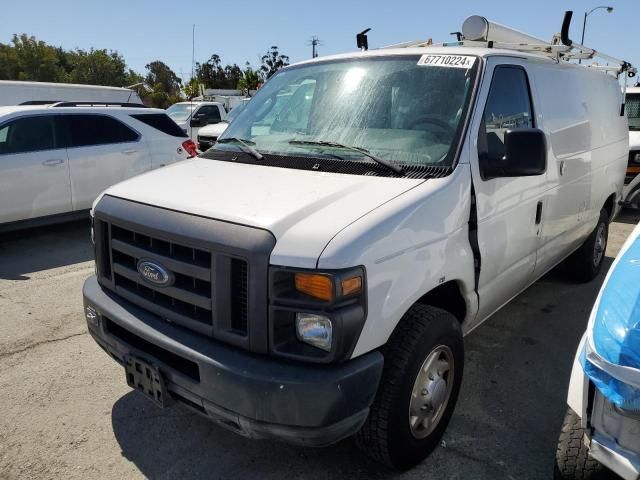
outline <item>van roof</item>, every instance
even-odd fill
[[[472,47],[452,45],[447,46],[441,45],[400,48],[388,48],[374,49],[366,51],[357,51],[315,58],[295,63],[290,66],[294,66],[311,63],[336,60],[379,57],[396,56],[412,56],[430,54],[440,54],[469,55],[481,57],[500,56],[505,56],[530,59],[538,61],[546,61],[552,63],[557,63],[549,58],[537,54],[512,50],[493,48]]]

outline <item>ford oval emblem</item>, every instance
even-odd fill
[[[153,261],[142,259],[137,263],[137,269],[140,276],[146,281],[154,285],[164,287],[169,286],[172,282],[173,279],[171,273],[163,266]]]

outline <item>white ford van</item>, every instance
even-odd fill
[[[86,281],[83,292],[88,329],[98,344],[125,368],[127,382],[162,407],[177,401],[243,436],[276,438],[304,445],[326,445],[355,434],[358,444],[375,459],[397,468],[408,468],[423,459],[437,445],[451,417],[460,390],[464,358],[463,336],[568,256],[576,279],[590,281],[601,269],[610,221],[618,211],[628,152],[627,121],[621,110],[623,97],[615,75],[567,62],[576,50],[563,29],[562,43],[541,43],[528,54],[518,39],[500,48],[504,37],[522,35],[473,16],[470,27],[482,26],[486,32],[454,45],[412,45],[319,58],[287,67],[272,76],[205,155],[114,185],[93,205],[97,274]],[[618,74],[631,67],[623,62]]]

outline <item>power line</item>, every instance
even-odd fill
[[[323,46],[324,44],[318,37],[314,35],[309,42],[308,45],[312,46],[312,58],[314,58],[318,57],[318,46]]]

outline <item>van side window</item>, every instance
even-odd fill
[[[51,116],[42,116],[38,116],[19,118],[14,120],[0,128],[0,154],[21,153],[56,149],[53,124]]]
[[[63,116],[67,123],[71,146],[75,147],[97,145],[131,142],[137,141],[140,137],[137,133],[121,122],[109,116],[103,115],[81,114],[72,114]]]
[[[483,117],[484,132],[481,128],[480,136],[484,136],[484,139],[480,138],[478,143],[480,150],[491,158],[502,158],[504,154],[504,134],[506,130],[518,128],[534,128],[530,91],[526,74],[523,68],[508,66],[499,66],[494,69],[493,77]]]

